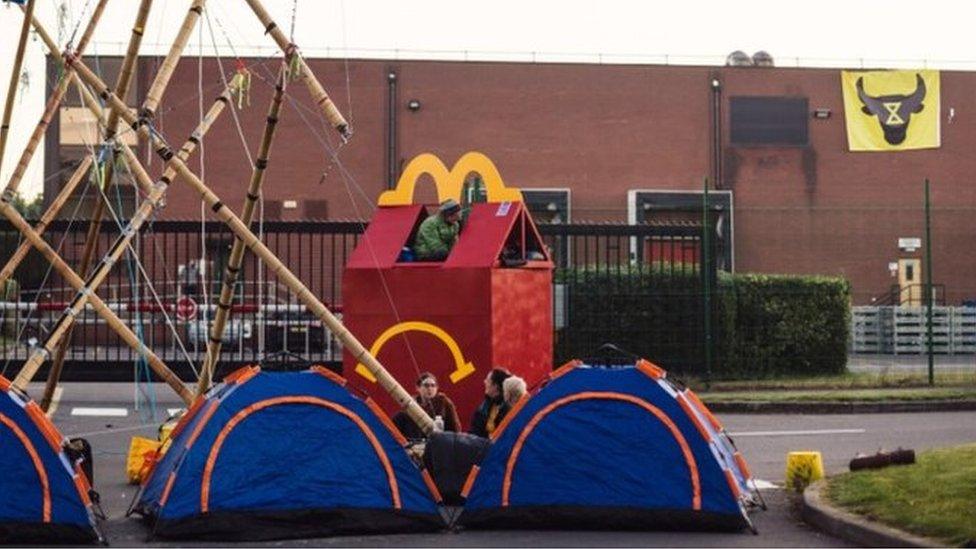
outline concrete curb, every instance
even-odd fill
[[[721,413],[804,414],[840,414],[863,413],[908,413],[954,411],[976,411],[976,400],[895,401],[881,402],[856,401],[850,402],[780,402],[758,401],[731,401],[709,402],[706,398],[705,403],[711,411]]]
[[[942,547],[946,545],[932,539],[916,536],[876,522],[870,521],[865,518],[830,505],[822,495],[822,491],[826,485],[825,479],[812,484],[804,491],[801,510],[801,516],[805,522],[829,534],[851,542],[859,546],[874,547]]]

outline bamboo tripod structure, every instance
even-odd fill
[[[119,96],[125,98],[128,94],[144,31],[153,0],[141,0],[126,52],[115,87]],[[88,277],[97,246],[101,225],[107,203],[97,195],[78,271],[82,276]],[[49,409],[62,372],[65,358],[71,339],[73,326],[68,329],[56,350],[41,401],[41,407],[45,412]],[[113,185],[118,151],[113,147],[104,168],[104,179],[100,182],[105,194],[106,199]],[[116,138],[119,116],[111,111],[104,132],[104,141],[109,144]],[[88,91],[86,86],[79,85],[84,93]],[[55,46],[52,50],[52,56],[57,51]]]
[[[17,88],[21,72],[23,59],[25,54],[27,40],[30,29],[30,23],[37,0],[28,0],[24,11],[26,15],[22,25],[7,93],[2,122],[0,122],[0,167],[1,169],[6,146]]]
[[[231,310],[237,278],[241,268],[244,256],[244,242],[239,237],[235,237],[222,282],[222,288],[217,304],[217,309],[207,344],[207,353],[201,370],[197,387],[197,394],[203,394],[209,389],[221,348],[225,326],[231,314]],[[287,66],[283,64],[276,82],[274,92],[268,112],[260,146],[254,165],[241,217],[245,226],[251,226],[257,201],[259,199],[264,177],[269,160],[270,152],[278,121],[285,88]]]
[[[156,205],[170,183],[178,176],[190,184],[219,219],[227,225],[241,244],[251,250],[296,296],[315,315],[333,332],[346,349],[375,375],[381,385],[425,433],[433,430],[433,421],[409,394],[306,286],[250,231],[249,226],[234,214],[186,165],[187,146],[195,146],[202,134],[194,133],[179,154],[175,155],[152,125],[152,120],[176,63],[162,65],[163,81],[159,74],[142,109],[136,114],[96,75],[82,61],[78,52],[65,52],[66,76],[76,72],[85,83],[98,91],[98,96],[110,106],[112,115],[117,116],[148,140],[154,150],[166,163],[166,172],[154,185],[132,150],[123,145],[122,151],[134,176],[145,186],[152,185],[152,190],[121,235],[86,282],[72,269],[10,205],[7,193],[0,202],[0,211],[79,293],[57,324],[45,347],[29,360],[32,372],[25,365],[14,384],[21,388],[32,378],[56,341],[55,334],[63,334],[88,302],[129,345],[144,352],[151,367],[188,403],[193,395],[162,361],[144,346],[138,338],[105,304],[94,291]],[[326,117],[344,139],[351,134],[348,125],[298,52],[296,46],[288,42],[258,0],[245,0],[289,58],[294,58],[304,82]],[[187,18],[197,20],[202,12],[204,0],[194,0]],[[180,50],[179,56],[192,28],[192,24],[181,46],[179,35],[170,51]],[[229,103],[228,89],[213,106]],[[252,174],[252,184],[256,178],[259,189],[262,175]],[[95,11],[97,16],[107,0],[101,0]],[[180,35],[187,26],[185,20]]]

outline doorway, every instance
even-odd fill
[[[899,300],[901,305],[914,306],[921,306],[923,292],[921,276],[921,259],[899,259],[898,264]]]

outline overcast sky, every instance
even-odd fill
[[[823,0],[815,2],[756,0],[724,1],[686,0],[669,2],[594,0],[495,0],[488,2],[433,0],[297,0],[263,0],[282,28],[290,34],[295,11],[294,38],[308,56],[461,59],[632,63],[719,64],[734,50],[770,52],[779,66],[884,67],[922,67],[971,70],[976,67],[976,37],[972,27],[976,10],[972,2],[890,0],[883,2]],[[207,15],[187,50],[187,55],[213,55],[215,42],[222,55],[270,55],[276,51],[243,0],[209,0]],[[0,178],[4,184],[30,130],[43,109],[44,62],[40,44],[34,40],[25,65],[27,76]],[[123,53],[139,0],[111,0],[89,55],[115,55]],[[86,21],[96,0],[36,0],[40,19],[63,42],[80,33],[79,22]],[[165,53],[191,0],[155,0],[142,51],[149,53]],[[0,10],[0,101],[5,94],[21,18],[14,7]],[[40,189],[40,152],[23,191],[28,195]]]

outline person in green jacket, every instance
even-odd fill
[[[422,222],[419,228],[414,247],[415,254],[418,261],[442,261],[446,259],[457,240],[460,228],[459,222],[461,207],[455,199],[447,199],[439,206],[438,211],[430,216]]]

